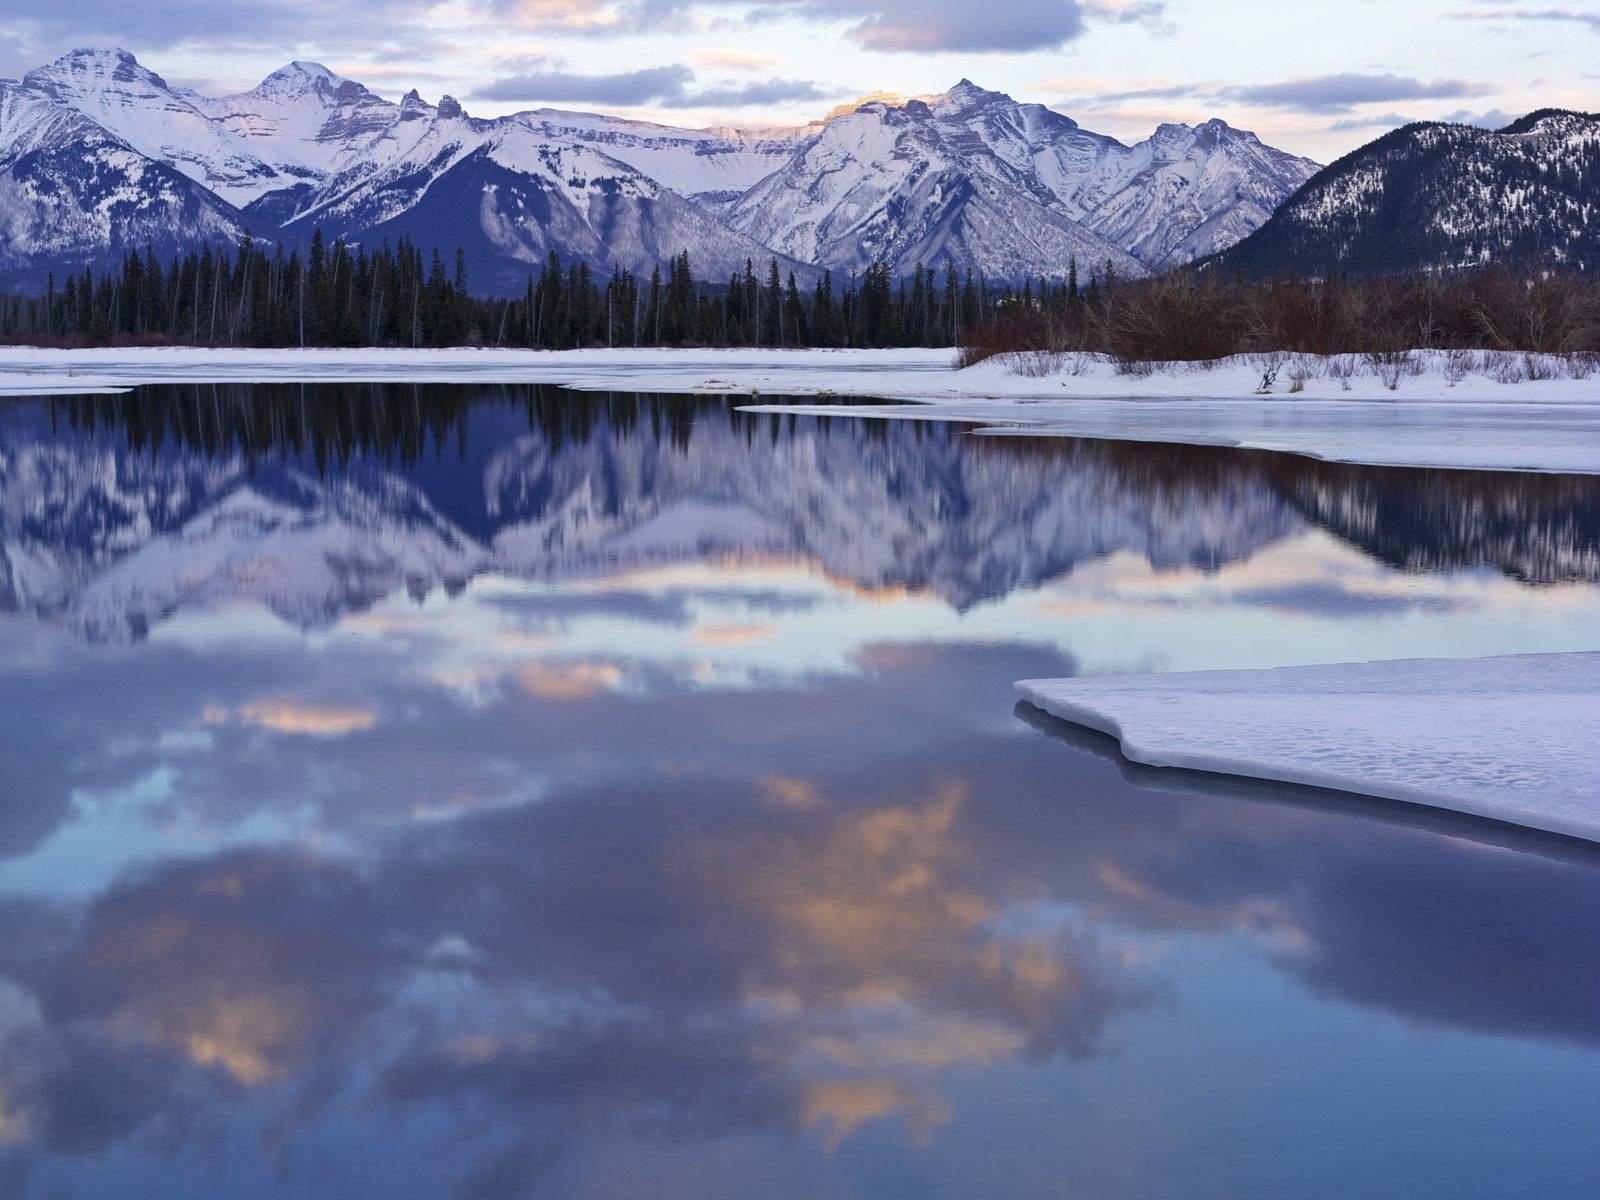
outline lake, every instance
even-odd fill
[[[0,434],[0,1195],[8,1197],[719,1197],[1556,1198],[1600,1196],[1600,847],[1356,797],[1131,766],[1109,742],[1016,706],[1017,678],[1596,648],[1600,619],[1600,484],[1592,478],[1366,468],[1228,449],[984,436],[946,424],[737,413],[727,401],[514,387],[215,385],[3,402]]]

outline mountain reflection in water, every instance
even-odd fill
[[[1237,1196],[1577,1197],[1600,1189],[1593,1120],[1600,1075],[1600,853],[1478,826],[1319,804],[1265,784],[1168,791],[1097,747],[1042,734],[1012,718],[1011,680],[1081,671],[1580,647],[1600,621],[1600,494],[1581,479],[1365,469],[1223,450],[976,437],[941,425],[737,414],[723,400],[575,395],[546,389],[194,387],[10,404],[0,423],[0,1196]]]

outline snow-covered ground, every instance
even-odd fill
[[[1127,758],[1152,766],[1187,768],[1332,788],[1493,818],[1544,831],[1600,841],[1600,652],[1522,655],[1474,659],[1418,659],[1271,669],[1022,681],[1016,687],[1023,698],[1054,716],[1116,736]]]
[[[761,397],[870,397],[903,402],[871,410],[878,416],[971,422],[988,432],[1245,446],[1369,464],[1600,473],[1600,373],[1577,379],[1560,360],[1508,356],[1466,362],[1437,353],[1419,354],[1407,370],[1393,371],[1350,360],[1286,361],[1269,396],[1255,395],[1265,365],[1256,358],[1235,358],[1207,368],[1180,365],[1142,376],[1119,374],[1110,363],[1085,356],[1065,358],[1048,376],[1019,374],[1025,362],[992,361],[957,372],[950,351],[599,350],[552,353],[511,350],[291,350],[111,349],[76,351],[0,348],[0,396],[112,390],[148,383],[205,381],[320,382],[554,383],[580,389],[712,393]],[[1502,382],[1526,374],[1528,364],[1559,377]],[[825,404],[801,404],[798,411],[843,411]],[[1299,392],[1288,391],[1298,373],[1306,373]]]

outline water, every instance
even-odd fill
[[[930,424],[737,415],[721,401],[573,395],[541,388],[145,388],[129,396],[7,402],[0,421],[0,1195],[26,1197],[648,1196],[653,1197],[1592,1197],[1600,1185],[1600,852],[1510,829],[1349,798],[1131,768],[1108,743],[1014,708],[1012,680],[1049,675],[1591,648],[1600,624],[1600,494],[1584,479],[1362,469],[1223,450],[980,437]]]

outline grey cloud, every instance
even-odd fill
[[[695,89],[696,73],[684,64],[671,64],[625,72],[591,74],[566,70],[554,61],[536,57],[509,60],[501,66],[512,72],[480,89],[475,98],[514,102],[573,102],[624,105],[657,104],[673,108],[734,107],[826,99],[830,94],[812,80],[776,79],[739,84],[716,83],[704,88]]]
[[[1474,125],[1490,129],[1501,129],[1517,120],[1524,114],[1507,112],[1497,107],[1486,111],[1476,112],[1469,110],[1458,110],[1447,115],[1442,120]]]
[[[28,66],[36,66],[76,46],[124,45],[136,52],[181,46],[234,51],[262,45],[315,45],[321,54],[330,55],[345,47],[367,56],[389,48],[423,44],[424,31],[419,19],[432,6],[424,0],[385,0],[381,5],[327,4],[317,0],[277,0],[269,5],[247,0],[151,0],[135,9],[114,0],[85,0],[65,5],[44,0],[8,0],[5,18],[8,39],[21,46],[0,45],[7,58],[26,53]]]
[[[1493,85],[1461,79],[1441,79],[1428,82],[1411,77],[1393,74],[1342,73],[1293,79],[1277,83],[1224,89],[1223,96],[1244,103],[1316,113],[1333,113],[1346,111],[1357,105],[1404,100],[1462,98],[1493,93],[1496,89]]]
[[[1583,25],[1600,33],[1600,13],[1565,7],[1549,7],[1545,8],[1505,8],[1453,14],[1457,19],[1476,20],[1495,20],[1557,22]]]
[[[718,106],[735,107],[826,99],[830,95],[812,81],[793,79],[772,79],[748,84],[714,86],[700,92],[688,93],[667,102],[669,107],[697,107]]]
[[[1328,130],[1335,132],[1357,131],[1376,128],[1395,128],[1425,120],[1441,120],[1447,122],[1472,125],[1487,129],[1500,129],[1513,122],[1520,114],[1508,113],[1498,107],[1485,111],[1458,110],[1439,118],[1426,118],[1393,112],[1341,119],[1328,126]]]
[[[682,96],[685,88],[694,78],[693,70],[679,63],[664,66],[614,73],[590,74],[560,70],[535,70],[502,78],[478,90],[475,95],[481,99],[521,102],[541,101],[602,103],[624,105],[646,104]]]
[[[849,36],[869,49],[885,52],[1027,51],[1057,47],[1083,36],[1086,18],[1117,23],[1158,23],[1166,8],[1160,0],[1015,0],[1003,5],[976,6],[968,0],[753,0],[709,0],[710,5],[740,8],[742,22],[763,22],[784,18],[849,23]],[[642,3],[591,6],[596,19],[585,31],[604,36],[667,27],[682,21],[687,0],[646,0]],[[553,32],[564,26],[553,19],[548,25]]]

